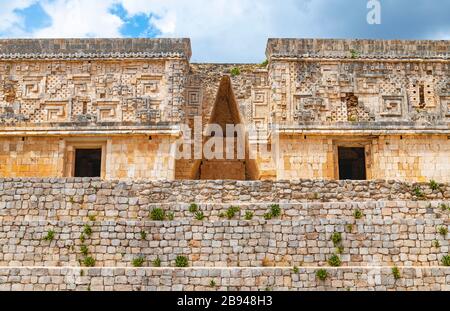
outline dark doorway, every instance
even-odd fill
[[[101,177],[101,163],[102,149],[76,149],[75,154],[75,177]]]
[[[339,159],[339,176],[340,180],[367,180],[366,169],[365,148],[358,148],[342,147],[338,147]]]

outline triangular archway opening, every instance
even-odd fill
[[[225,157],[224,159],[207,159],[204,157],[198,164],[197,178],[203,180],[255,180],[257,177],[255,160],[249,160],[248,151],[248,138],[245,131],[239,140],[234,132],[234,158]],[[224,76],[221,80],[208,125],[214,124],[219,126],[222,130],[224,144],[223,149],[225,154],[226,147],[225,144],[227,136],[227,125],[234,125],[243,124],[237,103],[232,87],[230,76]],[[205,138],[203,143],[204,147],[207,140],[220,134],[213,131],[210,136]],[[245,157],[243,158],[238,156],[238,152],[239,148],[244,148]]]

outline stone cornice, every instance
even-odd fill
[[[271,129],[271,131],[282,135],[341,135],[345,136],[364,135],[372,135],[376,136],[387,135],[450,135],[450,124],[432,125],[426,125],[409,122],[362,122],[364,123],[350,124],[345,123],[339,124],[322,125],[318,124],[302,125],[284,125]]]
[[[84,136],[111,136],[134,135],[144,135],[167,136],[173,136],[178,137],[181,132],[179,126],[173,125],[175,126],[144,126],[146,127],[132,126],[128,127],[124,126],[106,127],[105,128],[99,127],[87,127],[85,128],[76,126],[60,128],[54,127],[26,127],[4,128],[0,128],[0,137],[5,136],[71,136],[75,135]]]
[[[268,59],[281,58],[305,58],[312,59],[316,58],[321,59],[325,58],[330,59],[390,59],[401,60],[405,59],[450,60],[450,40],[433,41],[429,40],[382,40],[350,39],[269,39],[267,44],[266,53]]]
[[[192,53],[189,39],[148,39],[141,38],[137,39],[10,39],[0,40],[0,60],[18,60],[23,59],[58,60],[101,59],[141,59],[180,58],[189,61]]]

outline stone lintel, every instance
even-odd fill
[[[23,136],[122,136],[126,135],[137,136],[141,135],[166,136],[173,136],[178,137],[180,134],[180,128],[177,126],[173,126],[169,127],[161,128],[156,127],[152,128],[122,128],[93,128],[67,127],[62,129],[54,128],[51,129],[47,128],[19,128],[4,130],[0,131],[0,137]]]

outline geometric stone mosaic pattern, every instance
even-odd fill
[[[450,290],[449,246],[448,233],[450,202],[450,41],[417,41],[269,39],[266,52],[267,61],[260,64],[192,64],[190,39],[26,39],[0,41],[0,290],[114,290],[118,291],[169,290]],[[253,125],[256,130],[225,134],[226,138],[238,138],[229,154],[243,153],[245,158],[209,158],[202,152],[198,158],[179,158],[196,150],[179,150],[180,139],[198,139],[204,147],[210,138],[220,138],[220,128],[203,135],[212,122],[222,127],[231,124]],[[201,119],[201,132],[185,136],[186,123],[191,129]]]
[[[141,124],[179,121],[182,114],[178,112],[183,108],[184,98],[182,85],[174,85],[174,81],[181,80],[185,70],[186,64],[181,61],[133,61],[125,63],[115,62],[91,61],[64,63],[52,61],[47,61],[36,64],[30,61],[24,61],[16,62],[10,66],[3,63],[0,67],[0,106],[1,111],[0,116],[3,122],[7,122],[13,126],[18,123],[35,124],[45,125],[47,123],[81,123],[85,122],[102,123],[130,123]]]
[[[230,73],[234,65],[225,66],[210,64],[189,66],[190,49],[188,40],[164,39],[157,40],[133,39],[132,43],[125,40],[82,40],[84,50],[75,48],[77,41],[68,39],[61,42],[54,40],[1,40],[0,45],[0,119],[7,124],[87,123],[144,124],[178,123],[195,116],[208,118],[221,77]],[[439,41],[404,41],[402,45],[411,46],[402,50],[392,41],[371,41],[305,40],[270,40],[267,48],[268,66],[240,66],[241,74],[232,76],[238,103],[246,121],[262,129],[275,122],[282,125],[300,125],[311,122],[316,123],[403,122],[430,122],[434,124],[448,120],[449,75],[448,48]],[[431,52],[426,54],[414,49],[422,44],[427,46]],[[98,50],[105,47],[111,44],[106,50]]]
[[[37,166],[47,165],[43,176],[65,176],[67,147],[73,145],[69,140],[101,140],[106,152],[105,177],[134,178],[138,176],[175,179],[200,179],[202,164],[194,160],[176,160],[176,140],[181,136],[180,125],[187,124],[192,127],[196,117],[200,117],[204,130],[210,122],[215,105],[222,95],[227,97],[239,115],[234,119],[257,130],[245,142],[249,150],[257,143],[270,144],[279,136],[278,156],[269,156],[259,149],[255,159],[241,164],[248,172],[233,175],[248,179],[318,178],[337,179],[335,153],[338,145],[360,143],[372,146],[366,150],[368,176],[372,178],[395,178],[424,181],[432,178],[447,182],[450,177],[448,164],[450,128],[450,49],[448,41],[341,40],[297,39],[269,39],[266,50],[267,64],[190,64],[191,48],[189,39],[56,39],[16,40],[0,40],[0,173],[4,176],[33,176],[41,171]],[[52,146],[39,146],[38,152],[29,150],[39,139],[42,135]],[[221,95],[219,87],[224,79],[229,79],[231,86],[227,94]],[[129,150],[131,144],[119,145],[132,136],[131,141],[147,142],[153,146],[137,145]],[[213,170],[204,176],[220,177],[220,172]],[[161,141],[165,142],[159,150],[156,146]],[[220,167],[220,162],[214,162],[213,167]],[[126,149],[129,158],[122,156]],[[150,155],[142,150],[153,150]]]
[[[183,82],[187,68],[187,61],[191,55],[189,39],[162,40],[158,39],[97,39],[87,40],[0,40],[0,120],[13,126],[22,125],[45,125],[49,123],[83,123],[100,124],[105,123],[128,124],[157,124],[163,122],[179,122],[183,116],[182,112],[184,105],[184,86]]]

